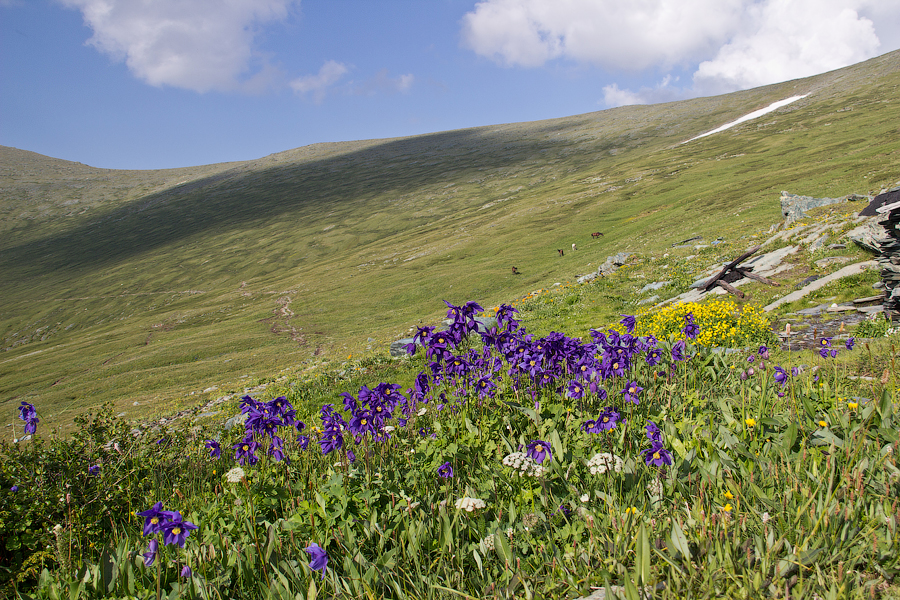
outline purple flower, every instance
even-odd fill
[[[527,444],[527,455],[539,464],[543,463],[546,458],[552,461],[552,454],[550,450],[549,444],[541,440],[533,440]]]
[[[787,383],[789,377],[786,371],[780,366],[776,366],[774,369],[774,380],[783,386]]]
[[[633,333],[634,329],[636,325],[636,320],[634,316],[630,315],[624,315],[620,315],[625,317],[619,322],[626,327],[627,331],[629,334]]]
[[[827,338],[822,338],[819,343],[820,348],[821,347],[830,347],[831,343],[832,337],[825,337]]]
[[[627,402],[632,402],[636,404],[639,404],[638,394],[645,388],[639,387],[636,381],[631,381],[620,393],[624,395],[624,400]]]
[[[686,345],[683,340],[680,340],[673,345],[671,353],[672,360],[676,362],[684,361],[685,357],[684,353]]]
[[[324,578],[328,562],[328,553],[316,543],[312,543],[304,550],[311,555],[309,563],[309,568],[313,570],[321,570],[323,580]]]
[[[166,545],[172,545],[176,544],[183,549],[186,540],[189,535],[191,530],[196,530],[198,527],[192,523],[183,520],[180,512],[174,511],[173,518],[162,525],[163,540]]]
[[[662,442],[662,433],[658,426],[652,421],[647,421],[647,425],[645,427],[647,438],[652,442]]]
[[[651,465],[660,466],[672,464],[672,458],[670,453],[663,447],[662,442],[656,441],[650,448],[643,451],[642,454],[645,454],[645,462],[648,466]]]
[[[355,453],[351,450],[347,450],[347,455],[348,459],[351,464],[355,462],[356,461],[356,457]]]
[[[88,471],[89,475],[94,476],[99,475],[101,469],[99,465],[93,465],[89,467]]]
[[[20,413],[19,418],[25,422],[24,433],[27,435],[36,433],[36,427],[40,420],[36,416],[36,410],[34,406],[28,402],[22,401],[19,410]]]
[[[604,431],[614,429],[620,419],[620,413],[610,406],[607,406],[600,414],[597,419],[594,432],[599,433],[600,431]]]
[[[646,363],[650,366],[654,366],[660,363],[662,359],[662,351],[658,348],[654,348],[646,353],[645,359]]]
[[[692,313],[689,313],[684,317],[685,321],[685,326],[681,330],[689,339],[694,340],[698,335],[700,330],[694,321]]]
[[[242,466],[246,463],[250,465],[255,465],[259,460],[255,453],[260,444],[252,439],[252,433],[249,433],[243,440],[233,445],[232,447],[235,451],[235,458]]]
[[[153,565],[157,555],[159,546],[158,540],[154,538],[149,541],[148,549],[146,553],[142,554],[144,561],[145,566],[149,567]]]
[[[15,485],[12,485],[10,489],[11,492],[16,492],[19,490],[19,486]]]
[[[845,342],[845,346],[847,350],[853,350],[855,343],[855,338],[853,337],[849,337]]]
[[[210,450],[209,456],[212,458],[217,459],[221,457],[221,448],[219,442],[214,440],[206,440],[205,443],[206,448]]]
[[[581,399],[584,394],[584,387],[578,382],[573,380],[569,384],[566,393],[566,397],[574,399]]]
[[[322,437],[319,441],[322,451],[322,453],[326,455],[333,451],[340,449],[343,445],[343,434],[337,429],[332,428],[325,431]]]
[[[172,511],[167,511],[162,509],[163,504],[161,501],[156,503],[148,510],[137,513],[138,516],[146,517],[143,530],[143,536],[154,534],[162,531],[163,524],[171,520],[176,513]]]
[[[454,474],[451,464],[450,465],[449,461],[443,464],[437,469],[438,475],[446,479],[453,478]]]
[[[189,578],[192,576],[192,572],[189,566],[188,565],[184,565],[180,573],[181,577],[185,578]]]
[[[299,444],[302,450],[306,450],[308,446],[310,440],[308,436],[302,435],[301,435],[297,437],[297,441]]]
[[[768,360],[770,356],[769,353],[767,346],[763,345],[761,345],[758,350],[758,355],[764,360]]]

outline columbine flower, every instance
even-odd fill
[[[620,323],[625,326],[629,334],[633,333],[634,329],[636,325],[636,318],[631,315],[624,315],[620,315],[624,317],[620,322]]]
[[[323,580],[325,575],[329,558],[327,552],[316,543],[311,543],[310,546],[306,547],[305,551],[310,554],[309,568],[316,571],[321,571]]]
[[[219,442],[215,440],[205,440],[205,447],[210,450],[209,454],[210,458],[218,459],[221,455],[221,448]]]
[[[19,490],[19,486],[15,485],[12,485],[10,489],[11,492],[16,492]]]
[[[567,397],[573,399],[581,399],[584,394],[584,387],[578,382],[573,380],[569,383],[566,394]]]
[[[620,393],[624,395],[624,400],[627,402],[632,402],[636,404],[639,404],[638,394],[645,389],[639,386],[636,381],[631,381]]]
[[[845,342],[845,346],[847,350],[853,350],[855,343],[855,338],[853,337],[849,337]]]
[[[770,356],[769,351],[769,350],[766,345],[761,345],[758,350],[758,354],[761,358],[763,360],[768,360]]]
[[[603,474],[609,471],[620,472],[624,469],[624,460],[619,456],[609,453],[598,453],[593,456],[586,464],[589,468],[591,475],[598,475]]]
[[[94,476],[99,475],[100,471],[101,470],[99,465],[93,465],[89,467],[88,471],[89,475],[90,475]]]
[[[541,440],[532,440],[526,447],[528,451],[527,455],[539,464],[543,463],[546,458],[552,461],[552,454],[550,450],[549,444]]]
[[[437,471],[439,476],[447,479],[452,478],[454,474],[452,466],[449,462],[445,462],[439,467]]]
[[[183,549],[186,540],[189,535],[191,530],[196,530],[198,527],[192,523],[183,520],[180,512],[175,511],[172,520],[163,524],[162,528],[163,536],[163,540],[166,545],[172,545],[176,544]]]
[[[163,504],[161,501],[156,503],[148,510],[137,513],[137,516],[145,517],[145,521],[143,531],[143,535],[145,536],[162,531],[162,527],[164,523],[172,519],[176,513],[172,511],[167,511],[162,509]]]
[[[830,347],[831,343],[832,337],[825,337],[827,338],[822,338],[819,343],[820,348],[821,347]]]
[[[780,366],[776,366],[774,369],[774,380],[778,383],[783,387],[787,382],[789,377],[786,371]]]
[[[694,321],[692,313],[688,313],[684,318],[685,322],[685,326],[681,330],[686,336],[692,340],[696,339],[696,338],[699,333],[699,328]]]
[[[148,549],[146,553],[142,554],[144,561],[146,567],[152,566],[156,558],[158,551],[159,543],[157,539],[154,538],[149,541]]]
[[[642,452],[645,456],[645,462],[648,466],[651,465],[660,466],[672,464],[672,458],[670,452],[663,447],[662,442],[654,442],[651,448],[647,449]]]
[[[19,410],[20,413],[19,418],[25,422],[24,433],[27,435],[36,433],[36,426],[39,420],[36,416],[36,411],[35,406],[22,400]]]
[[[662,442],[662,433],[658,426],[652,421],[647,421],[647,425],[645,426],[646,434],[647,438],[652,442]]]
[[[181,577],[185,578],[189,578],[192,576],[192,572],[189,566],[188,565],[184,565],[181,571]]]
[[[225,478],[227,482],[232,483],[239,483],[245,478],[245,474],[244,470],[240,467],[234,467],[225,474]]]
[[[680,340],[674,344],[672,348],[671,353],[672,360],[676,362],[680,362],[685,360],[684,349],[685,351],[686,345],[683,340]]]
[[[472,512],[477,509],[485,508],[486,504],[483,500],[469,497],[466,497],[459,499],[454,503],[457,510],[464,510],[468,512]]]

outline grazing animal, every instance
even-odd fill
[[[513,266],[512,267],[512,274],[516,275],[520,274],[518,270],[517,271],[517,267]]]
[[[573,243],[572,245],[572,249],[573,251],[577,251],[577,248],[576,243]]]
[[[596,239],[604,235],[600,232],[595,232],[591,234],[592,238]]]
[[[559,256],[564,256],[564,251],[561,249],[556,250],[558,251]]]

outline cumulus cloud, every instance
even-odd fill
[[[124,60],[130,71],[138,78],[154,86],[171,86],[202,92],[214,90],[238,90],[247,82],[251,89],[257,89],[273,76],[272,69],[254,49],[254,38],[260,25],[285,18],[297,0],[155,0],[58,0],[64,5],[81,11],[86,25],[94,32],[88,43],[116,60]]]
[[[477,53],[509,66],[539,67],[551,59],[563,57],[615,69],[637,70],[656,65],[671,65],[707,56],[727,40],[740,22],[743,0],[644,0],[629,2],[618,0],[484,0],[462,19],[462,43]]]
[[[860,62],[876,55],[881,46],[872,21],[862,16],[844,0],[772,0],[763,4],[752,6],[748,11],[753,27],[739,33],[710,60],[702,62],[694,75],[694,83],[700,93],[718,93],[743,89],[814,75]]]
[[[339,62],[333,60],[329,60],[325,62],[316,75],[310,75],[297,78],[290,83],[290,87],[296,92],[301,95],[312,94],[314,100],[318,103],[323,100],[328,90],[336,84],[349,70],[347,66]]]
[[[678,66],[695,71],[691,84],[678,88],[670,81],[633,91],[611,84],[603,88],[604,102],[609,106],[657,102],[743,89],[811,75],[853,64],[900,46],[900,4],[894,0],[642,0],[631,2],[616,0],[482,0],[462,19],[462,43],[473,51],[506,66],[538,67],[558,58],[620,71],[639,72],[649,68],[666,70]]]

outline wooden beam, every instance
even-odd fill
[[[733,270],[738,272],[745,277],[758,281],[762,283],[774,286],[780,286],[780,284],[774,281],[759,275],[757,275],[746,269],[741,267],[737,267]]]
[[[744,298],[745,294],[741,291],[722,280],[718,280],[714,283],[732,294],[740,298]]]
[[[716,275],[700,287],[705,291],[707,291],[713,287],[727,272],[731,270],[744,260],[759,250],[762,247],[758,245],[751,248],[727,265]]]

